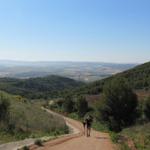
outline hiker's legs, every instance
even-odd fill
[[[89,134],[89,130],[87,126],[87,133],[86,131],[87,138]]]
[[[85,131],[86,133],[85,128],[85,124],[83,127],[84,129],[83,133],[85,136]]]
[[[89,132],[88,136],[90,136],[91,131],[91,127],[89,127]]]
[[[89,137],[91,132],[91,126],[88,126],[87,129],[87,137]]]
[[[87,137],[90,136],[90,129],[91,128],[87,127]]]

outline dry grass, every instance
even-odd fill
[[[126,136],[132,139],[135,145],[138,150],[150,150],[150,123],[146,123],[148,124],[134,126],[123,130],[121,133],[121,135]]]

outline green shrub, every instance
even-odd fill
[[[127,85],[125,80],[120,78],[116,78],[118,79],[114,79],[110,82],[109,82],[105,85],[104,92],[103,100],[100,103],[99,107],[97,107],[98,111],[100,115],[100,119],[106,123],[110,129],[110,130],[117,131],[121,131],[122,129],[123,128],[130,125],[134,123],[134,122],[137,117],[137,109],[138,103],[136,94],[134,94],[129,86]]]
[[[2,92],[0,92],[0,123],[2,121],[6,121],[8,118],[9,113],[8,115],[9,112],[10,100],[10,99],[8,95]]]
[[[77,98],[76,105],[77,112],[79,116],[80,117],[84,117],[85,115],[88,111],[88,104],[85,98],[86,97],[81,96]]]
[[[64,111],[68,113],[72,113],[74,110],[74,103],[72,99],[72,97],[68,96],[66,96],[64,101],[63,106]]]
[[[76,120],[80,120],[80,119],[77,113],[76,112],[68,114],[68,118],[69,117]]]
[[[25,146],[21,149],[24,150],[29,150],[29,147],[27,146]]]
[[[110,132],[110,135],[111,139],[114,143],[118,143],[118,141],[120,137],[120,135],[114,132]]]
[[[35,141],[35,145],[39,146],[43,146],[43,142],[39,139]]]
[[[120,150],[131,150],[127,144],[126,143],[122,143],[120,146]]]
[[[92,125],[92,129],[93,128],[98,131],[103,132],[109,132],[109,130],[106,125],[98,121],[95,121],[95,119]]]
[[[150,122],[150,96],[146,101],[144,111],[145,115]]]

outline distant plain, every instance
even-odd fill
[[[59,61],[53,62],[49,61],[45,62],[33,62],[19,61],[1,60],[0,63],[0,77],[6,77],[21,78],[25,79],[26,78],[43,77],[49,75],[57,75],[66,77],[86,82],[90,82],[108,77],[112,75],[123,71],[132,68],[138,64],[124,64],[114,63],[94,62],[63,62]]]

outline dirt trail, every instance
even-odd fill
[[[73,129],[74,130],[72,134],[64,136],[61,137],[55,140],[50,141],[45,143],[42,147],[38,147],[34,145],[29,148],[32,150],[114,150],[114,147],[112,143],[108,134],[107,133],[103,133],[92,130],[91,137],[85,137],[83,134],[83,128],[81,123],[72,119],[64,117],[64,120],[65,118],[67,124],[70,124]],[[54,113],[52,112],[50,111],[50,113]]]
[[[14,142],[4,144],[0,145],[0,150],[17,150],[17,149],[26,145],[26,146],[30,145],[34,143],[35,139],[25,139],[25,140]]]
[[[27,139],[20,141],[13,142],[2,144],[0,146],[0,150],[16,150],[23,147],[24,146],[28,146],[33,145],[36,140],[37,139],[30,138],[31,139]],[[73,125],[69,123],[69,119],[66,123],[70,130],[70,134],[64,135],[57,137],[60,139],[55,141],[60,142],[59,140],[61,140],[61,142],[64,141],[64,140],[68,140],[68,138],[71,139],[69,138],[74,138],[74,134],[75,136],[79,136],[80,134],[80,130],[77,128],[73,126],[71,126]],[[62,116],[52,111],[45,109],[48,113],[50,113],[54,115],[61,116],[62,118]],[[45,139],[45,137],[39,139],[44,139],[43,138]],[[54,143],[55,139],[54,141],[53,139],[53,145]],[[46,137],[49,138],[51,137]],[[43,107],[42,109],[44,109]],[[36,138],[38,139],[40,138]],[[62,139],[63,137],[63,140]]]

